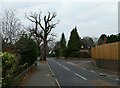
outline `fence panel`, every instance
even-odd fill
[[[93,48],[92,47],[91,54],[93,55],[91,55],[93,59],[104,59],[108,60],[106,59],[111,60],[120,60],[120,42],[116,42],[114,43],[106,44],[97,46]]]

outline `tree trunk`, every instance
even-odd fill
[[[46,57],[47,49],[47,40],[45,38],[43,48],[43,60],[46,61]]]

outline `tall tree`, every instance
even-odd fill
[[[48,36],[49,36],[52,29],[56,27],[56,26],[59,22],[60,21],[54,22],[53,22],[56,16],[56,13],[53,13],[53,14],[49,12],[48,13],[48,14],[43,16],[43,19],[41,15],[42,12],[41,11],[38,13],[32,13],[28,16],[29,15],[26,15],[27,19],[34,23],[35,23],[35,27],[34,34],[36,34],[36,36],[42,39],[43,43],[41,47],[42,49],[42,57],[41,55],[42,60],[46,60],[46,55],[48,40]]]
[[[60,41],[60,45],[61,49],[67,48],[66,47],[66,41],[64,33],[62,33]]]
[[[107,36],[104,34],[103,34],[99,37],[98,41],[98,45],[106,44],[107,37],[106,39]]]
[[[68,42],[68,48],[73,51],[76,51],[80,49],[80,38],[77,31],[77,30],[76,26],[71,32],[70,38]]]
[[[120,33],[116,35],[110,34],[112,35],[107,36],[107,43],[111,43],[120,41]]]
[[[5,10],[3,14],[2,19],[0,22],[1,22],[1,30],[2,28],[1,32],[3,40],[5,43],[11,43],[11,44],[16,42],[20,37],[21,33],[21,28],[22,26],[20,21],[16,16],[16,11],[12,10]]]

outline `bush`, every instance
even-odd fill
[[[20,54],[21,57],[19,65],[20,64],[21,65],[25,63],[28,63],[29,66],[33,64],[37,59],[38,55],[38,49],[37,44],[32,40],[34,39],[29,38],[26,36],[22,36],[16,44],[16,52]]]
[[[14,74],[13,74],[16,69],[17,63],[17,61],[14,55],[6,52],[4,53],[0,53],[0,58],[2,58],[2,88],[6,88],[10,86],[12,82]]]
[[[70,53],[71,52],[69,48],[65,48],[63,51],[64,56],[66,59],[69,55]]]
[[[72,57],[79,58],[80,56],[80,52],[78,51],[73,51],[70,53],[70,57]]]
[[[55,49],[54,52],[55,52],[55,56],[58,58],[60,56],[59,49]]]
[[[80,51],[72,50],[68,48],[67,48],[63,50],[64,56],[65,58],[69,57],[73,57],[78,58],[80,57]]]

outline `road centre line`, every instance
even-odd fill
[[[95,71],[91,70],[90,71],[90,72],[95,73]]]
[[[99,75],[105,75],[103,73],[99,73]]]
[[[75,75],[83,79],[83,80],[87,80],[87,79],[80,75],[76,73],[75,74]]]
[[[67,68],[68,67],[63,66],[61,66],[67,70],[71,70]]]
[[[57,61],[56,63],[61,66],[63,64],[58,63]]]
[[[61,64],[59,63],[57,64],[61,66]]]
[[[88,70],[86,69],[82,67],[83,70]]]
[[[68,64],[72,64],[71,65],[75,66],[77,65],[71,62],[65,62]]]

